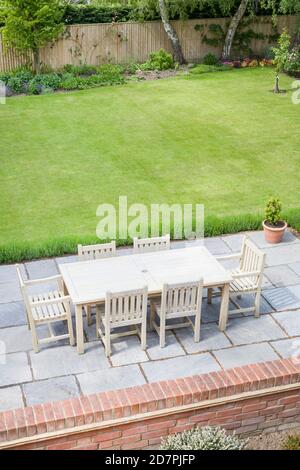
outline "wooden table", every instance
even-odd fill
[[[87,305],[93,305],[105,302],[106,292],[123,291],[148,286],[149,296],[156,296],[160,294],[164,283],[174,283],[190,281],[204,277],[204,287],[222,287],[222,293],[219,326],[221,332],[225,330],[227,321],[229,297],[229,285],[232,280],[231,276],[207,249],[203,246],[193,247],[156,252],[118,256],[97,260],[79,262],[59,265],[59,269],[64,281],[65,287],[70,296],[72,301],[75,306],[76,320],[77,350],[79,354],[84,353],[83,318],[82,306]]]

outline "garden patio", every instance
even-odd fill
[[[282,244],[273,246],[266,244],[262,231],[248,233],[252,241],[267,254],[262,293],[261,316],[257,319],[247,314],[238,314],[230,319],[225,333],[219,331],[217,324],[220,306],[217,298],[209,306],[204,297],[203,304],[201,339],[199,343],[194,343],[190,328],[172,331],[167,334],[167,346],[160,349],[157,333],[148,332],[147,337],[148,348],[145,352],[141,350],[139,339],[134,336],[113,341],[113,355],[107,359],[102,344],[95,336],[95,324],[89,327],[85,318],[84,331],[87,351],[81,356],[65,341],[44,346],[37,355],[32,350],[31,335],[26,324],[26,317],[15,268],[11,265],[0,265],[0,342],[5,345],[7,355],[0,360],[0,410],[17,408],[84,395],[181,377],[208,373],[250,364],[298,356],[300,348],[300,239],[290,231],[286,233]],[[34,279],[55,275],[58,271],[58,265],[76,261],[75,255],[61,258],[47,259],[23,263],[22,268],[25,278]],[[205,239],[205,246],[215,256],[235,253],[240,250],[243,237],[243,233]],[[196,242],[172,242],[171,249],[176,250]],[[117,256],[127,256],[133,249],[126,248],[117,250]],[[243,307],[249,300],[247,296],[238,301]],[[40,326],[40,335],[46,334]],[[228,260],[224,266],[230,267]]]

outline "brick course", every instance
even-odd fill
[[[160,437],[192,428],[196,425],[221,425],[229,431],[235,430],[239,434],[288,428],[300,423],[300,364],[294,363],[289,358],[275,361],[252,365],[229,370],[132,387],[124,390],[104,392],[88,396],[84,396],[54,403],[49,403],[0,413],[0,446],[27,449],[109,449],[138,449],[151,447],[160,443]],[[260,396],[245,396],[249,392]],[[280,386],[291,388],[283,391]],[[24,443],[24,437],[31,441]]]

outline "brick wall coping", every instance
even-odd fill
[[[281,359],[226,370],[172,380],[167,380],[119,390],[103,392],[87,396],[82,396],[63,401],[51,402],[13,410],[5,411],[0,413],[0,448],[6,448],[82,432],[105,428],[131,422],[150,419],[161,416],[179,413],[185,410],[201,409],[214,405],[237,401],[250,397],[261,396],[294,389],[300,389],[300,363],[289,359]]]

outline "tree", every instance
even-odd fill
[[[236,12],[232,18],[229,25],[226,36],[223,48],[222,54],[222,58],[225,60],[229,58],[230,58],[231,51],[234,38],[238,27],[241,21],[245,14],[247,7],[249,3],[249,0],[241,0],[241,2]]]
[[[169,18],[169,14],[167,6],[165,0],[158,0],[160,15],[167,35],[172,44],[174,55],[174,60],[180,64],[184,64],[185,60],[179,38],[174,28],[170,22]]]
[[[4,26],[2,29],[2,35],[5,44],[23,52],[31,51],[33,55],[33,68],[36,74],[40,71],[40,48],[57,38],[62,31],[64,26],[62,20],[64,8],[59,0],[2,0],[1,9],[1,14],[4,20]]]

